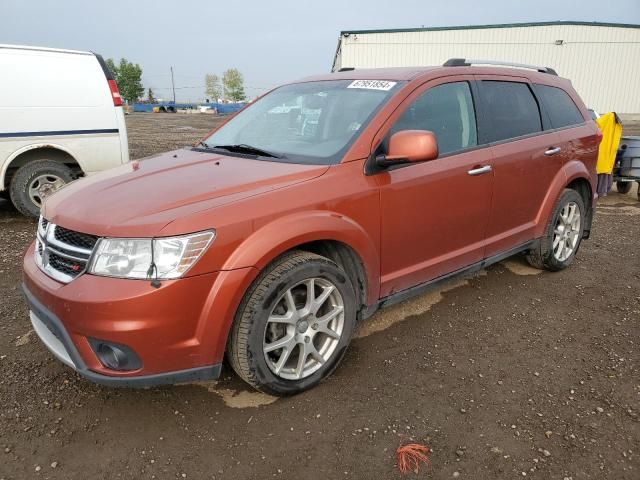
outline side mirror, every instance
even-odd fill
[[[383,166],[388,166],[396,164],[412,162],[420,162],[432,160],[438,158],[438,149],[436,137],[432,132],[423,130],[405,130],[393,134],[389,140],[388,154],[377,158],[378,165]]]

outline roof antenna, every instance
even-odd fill
[[[155,242],[153,237],[151,240],[151,260],[149,268],[147,272],[147,278],[151,278],[153,274],[153,278],[151,282],[151,286],[156,289],[161,287],[161,283],[158,279],[158,272],[157,267],[155,263],[154,256],[154,244]]]

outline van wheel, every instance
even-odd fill
[[[619,193],[624,194],[628,194],[631,189],[633,185],[633,182],[627,182],[617,181],[616,184],[616,188]]]
[[[581,243],[584,229],[585,213],[584,201],[579,193],[571,189],[564,189],[549,219],[545,234],[540,240],[539,245],[527,253],[527,261],[534,267],[551,271],[559,271],[570,265],[573,261]]]
[[[45,199],[60,188],[73,180],[72,173],[68,167],[61,163],[49,160],[37,160],[28,163],[18,169],[11,181],[10,190],[10,196],[14,205],[19,212],[27,216],[38,217],[42,205]]]
[[[354,289],[351,280],[339,266],[327,258],[307,252],[297,251],[284,255],[270,264],[260,275],[246,294],[237,312],[227,345],[227,355],[233,368],[241,378],[257,389],[271,395],[292,395],[313,387],[334,371],[346,352],[356,322],[356,306]]]

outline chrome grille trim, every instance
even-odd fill
[[[90,263],[93,250],[72,245],[56,238],[56,230],[58,226],[42,218],[38,223],[34,253],[36,265],[46,274],[56,280],[63,283],[68,283],[84,273],[85,273]],[[95,237],[94,249],[99,238]],[[94,236],[83,234],[89,239]],[[76,233],[68,230],[64,228],[65,232]]]

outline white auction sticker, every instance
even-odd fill
[[[388,91],[395,86],[397,82],[388,81],[382,80],[355,80],[346,88],[351,88],[370,89],[375,90]]]

